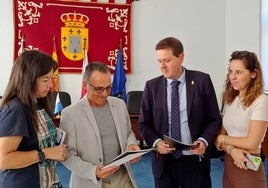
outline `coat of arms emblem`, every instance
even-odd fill
[[[61,15],[61,18],[62,22],[66,25],[63,27],[61,27],[61,49],[65,57],[73,61],[78,61],[82,59],[83,59],[84,55],[84,48],[88,49],[88,29],[85,27],[89,20],[88,16],[79,13],[73,12],[75,13],[65,13]]]

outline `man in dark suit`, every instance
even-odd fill
[[[182,64],[184,59],[183,45],[177,38],[169,37],[162,40],[156,45],[157,59],[163,75],[147,81],[145,87],[143,94],[139,122],[139,128],[141,133],[149,147],[155,147],[155,151],[153,154],[152,164],[155,183],[156,188],[211,188],[210,167],[210,148],[213,143],[221,124],[221,118],[213,85],[209,75],[198,71],[187,70]],[[187,150],[181,150],[170,147],[170,145],[163,141],[163,135],[173,136],[171,125],[172,104],[171,99],[172,88],[171,83],[175,80],[180,82],[178,87],[179,109],[177,113],[179,117],[179,122],[176,126],[180,128],[180,138],[182,142],[189,144],[199,144],[198,148]]]

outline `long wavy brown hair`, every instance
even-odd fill
[[[35,87],[37,78],[49,73],[51,70],[55,71],[58,65],[50,56],[40,51],[34,50],[30,50],[32,51],[27,51],[21,54],[15,61],[12,68],[8,84],[2,99],[1,108],[14,98],[16,98],[20,101],[26,106],[29,111],[35,127],[36,129],[37,123],[36,102],[35,91]],[[39,104],[40,104],[44,107],[50,116],[52,116],[50,108],[50,97],[48,96],[46,97],[37,99]]]
[[[263,78],[263,76],[261,66],[256,54],[254,52],[244,51],[234,51],[231,55],[231,57],[229,61],[228,73],[225,80],[225,86],[223,94],[223,103],[227,104],[231,104],[239,93],[239,91],[234,89],[231,84],[229,77],[230,71],[230,64],[232,60],[238,60],[236,59],[242,60],[245,67],[247,69],[252,73],[255,72],[256,76],[250,80],[247,87],[245,96],[243,97],[242,102],[244,106],[245,107],[246,107],[250,106],[257,97],[264,93]]]

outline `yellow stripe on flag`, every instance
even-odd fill
[[[59,91],[59,73],[58,68],[54,71],[53,76],[53,85],[51,89],[52,93],[53,92]],[[58,63],[58,58],[57,53],[55,39],[55,35],[53,41],[53,46],[52,57],[54,61]]]

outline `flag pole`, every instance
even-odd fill
[[[117,58],[116,61],[115,69],[113,78],[112,89],[112,95],[119,98],[123,99],[126,103],[126,93],[125,87],[126,79],[124,67],[123,59],[123,52],[122,39],[120,39],[119,43],[119,47],[118,52],[116,58]]]
[[[56,36],[54,35],[52,39],[52,46],[53,44],[52,51],[52,55],[51,55],[53,60],[58,64],[58,67],[55,71],[54,69],[53,76],[53,86],[52,86],[50,91],[52,92],[56,92],[60,90],[59,85],[59,65],[57,53],[56,42]]]
[[[84,40],[84,57],[82,62],[82,66],[81,77],[82,77],[81,82],[82,86],[81,84],[81,98],[84,97],[85,93],[86,95],[86,90],[83,85],[84,75],[85,70],[87,65],[88,65],[87,49],[86,42],[86,40]]]
[[[119,52],[120,50],[122,54],[122,38],[120,38],[119,45]],[[122,99],[122,91],[118,93],[118,97]],[[119,53],[118,54],[119,56]],[[118,57],[117,56],[117,58],[118,58]]]
[[[119,48],[122,52],[122,38],[120,38]]]
[[[20,47],[18,51],[18,56],[19,56],[24,52],[24,48],[25,42],[24,34],[23,33],[20,41]]]
[[[60,115],[61,111],[58,111],[57,114],[56,118],[61,118],[61,113]],[[60,94],[58,90],[57,92],[57,97],[59,97],[59,93]],[[54,39],[53,39],[55,42],[55,36],[54,34]]]

